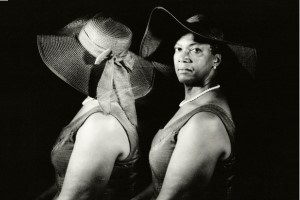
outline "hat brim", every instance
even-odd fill
[[[37,37],[38,48],[42,59],[46,65],[51,71],[65,82],[76,89],[80,92],[84,94],[89,95],[88,89],[89,85],[88,81],[89,79],[91,70],[93,66],[91,63],[85,63],[85,56],[90,59],[92,58],[89,54],[85,53],[85,49],[80,45],[78,43],[75,38],[64,36],[42,35]]]
[[[104,67],[94,65],[95,57],[88,53],[86,49],[81,45],[77,38],[77,36],[83,25],[85,24],[86,20],[75,20],[62,29],[57,35],[38,35],[37,40],[38,50],[43,61],[52,72],[65,82],[80,92],[91,97],[96,97],[96,89]],[[153,64],[130,52],[134,59],[134,64],[133,69],[130,73],[130,81],[135,99],[145,96],[152,88],[153,76]]]
[[[227,45],[236,57],[237,61],[245,68],[252,77],[254,77],[257,57],[256,49],[250,45],[246,44],[241,44],[229,41],[218,39],[208,37],[198,32],[188,23],[177,18],[169,11],[162,7],[157,7],[152,10],[149,18],[146,30],[141,43],[140,48],[140,55],[145,58],[149,58],[160,62],[168,66],[173,66],[172,62],[173,53],[172,49],[176,41],[182,33],[187,32],[187,31],[197,35],[205,40],[222,44]]]

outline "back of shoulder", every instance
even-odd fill
[[[179,132],[178,139],[182,136],[186,138],[186,137],[195,139],[199,141],[223,142],[228,142],[228,135],[225,127],[220,118],[216,115],[210,112],[199,112],[192,116],[182,128],[181,128]]]
[[[96,112],[89,116],[78,130],[77,137],[78,138],[82,137],[87,138],[96,139],[94,140],[108,141],[112,142],[113,141],[118,141],[114,139],[119,137],[119,135],[123,135],[125,132],[122,126],[117,119],[110,115],[106,115],[100,112]]]
[[[191,143],[195,144],[195,148],[201,148],[205,147],[216,153],[220,156],[223,152],[226,157],[230,156],[231,148],[229,137],[226,129],[220,118],[216,115],[212,113],[208,112],[199,112],[192,116],[187,122],[181,129],[178,135],[178,140],[194,141]]]
[[[86,146],[95,146],[99,149],[105,149],[106,153],[110,148],[110,152],[122,155],[120,159],[126,158],[129,154],[130,150],[129,143],[125,129],[123,127],[117,119],[111,115],[106,115],[100,112],[98,112],[89,116],[83,124],[79,129],[77,133],[77,143],[86,144]]]
[[[186,124],[186,126],[187,126],[194,129],[198,131],[203,130],[208,131],[217,131],[223,128],[224,128],[224,126],[220,118],[216,115],[210,112],[198,112],[190,118]]]
[[[87,126],[93,128],[97,128],[100,130],[113,130],[119,127],[120,125],[119,121],[114,117],[111,115],[106,115],[100,112],[96,112],[89,116],[84,123],[83,126]]]

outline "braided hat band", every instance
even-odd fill
[[[110,18],[105,18],[100,16],[97,18],[93,18],[86,23],[82,28],[78,36],[78,38],[83,47],[91,54],[96,57],[100,54],[107,49],[111,49],[112,53],[116,56],[120,55],[125,52],[127,52],[131,44],[132,34],[131,30],[123,24],[116,22]]]

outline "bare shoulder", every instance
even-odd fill
[[[76,138],[77,143],[79,141],[86,144],[91,146],[93,144],[99,148],[114,149],[114,151],[121,152],[122,156],[120,156],[120,159],[124,158],[128,155],[130,150],[128,138],[125,130],[118,120],[114,117],[110,115],[106,115],[99,112],[100,113],[95,113],[88,117],[81,127],[79,129]]]
[[[191,117],[190,119],[182,128],[179,133],[178,138],[179,139],[189,140],[193,140],[195,144],[195,148],[208,148],[208,150],[214,151],[223,155],[224,158],[229,157],[231,150],[231,146],[228,134],[224,125],[219,117],[212,113],[208,112],[200,112]]]
[[[104,130],[102,129],[108,130],[115,131],[119,129],[123,129],[120,123],[116,118],[111,115],[106,115],[100,112],[98,112],[89,116],[84,123],[83,126],[88,126],[94,128],[101,128],[100,130]],[[98,130],[100,129],[96,129]]]
[[[208,112],[200,112],[198,113],[197,113],[191,117],[183,128],[184,128],[192,134],[195,132],[196,133],[200,133],[202,134],[207,133],[207,134],[212,132],[213,133],[221,131],[223,131],[225,128],[222,122],[218,116],[212,113]]]

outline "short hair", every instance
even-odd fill
[[[211,48],[211,53],[214,54],[212,55],[221,54],[221,45],[217,43],[213,42],[214,43],[209,43]]]
[[[208,39],[206,39],[198,35],[194,34],[194,40],[197,42],[208,44],[209,44],[211,48],[211,52],[213,55],[218,54],[222,54],[221,47],[222,45],[218,42]]]

